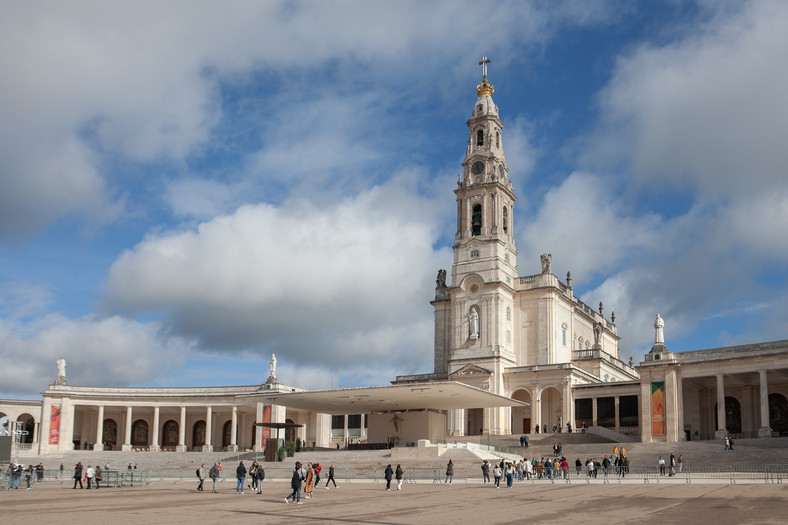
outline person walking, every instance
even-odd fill
[[[484,460],[481,466],[481,468],[483,476],[483,483],[486,483],[490,481],[490,466],[487,460]]]
[[[681,473],[682,471],[684,462],[682,454],[681,456],[680,454],[677,460],[678,468],[678,472]]]
[[[447,465],[446,474],[446,478],[444,484],[445,486],[448,482],[448,485],[452,485],[454,465],[451,459],[450,459]]]
[[[236,470],[237,483],[236,490],[236,494],[244,495],[244,487],[245,479],[247,472],[246,468],[243,461],[240,461],[239,465]]]
[[[95,488],[98,489],[100,488],[100,482],[102,479],[102,471],[101,466],[97,464],[95,467]]]
[[[285,503],[290,503],[290,498],[293,498],[294,503],[299,504],[303,504],[300,501],[300,494],[302,482],[303,480],[301,467],[303,466],[300,462],[296,462],[292,477],[291,482],[292,493],[284,498]]]
[[[216,461],[209,471],[209,474],[208,474],[212,481],[212,493],[217,493],[216,486],[220,474],[218,462],[217,464]]]
[[[31,488],[31,483],[34,471],[34,469],[33,464],[29,465],[25,472],[26,490],[30,490]]]
[[[389,491],[391,482],[394,472],[392,468],[391,464],[388,464],[384,471],[384,478],[386,481],[386,491]]]
[[[257,495],[262,493],[262,483],[265,478],[265,471],[262,465],[258,464],[257,470],[255,474],[257,491]]]
[[[326,489],[330,488],[329,487],[329,483],[333,482],[335,490],[337,486],[335,479],[335,465],[331,464],[329,469],[328,480],[327,478]]]
[[[498,488],[500,487],[500,480],[503,472],[500,466],[497,463],[493,470],[494,482],[495,487]]]
[[[403,481],[404,473],[402,468],[400,464],[398,464],[395,471],[395,477],[397,481],[397,490],[401,490],[401,488]]]
[[[197,491],[203,491],[204,489],[203,485],[204,483],[205,477],[206,475],[205,464],[202,464],[198,470],[197,472],[197,476],[199,480],[199,485],[198,483]]]
[[[74,485],[73,489],[77,489],[77,482],[79,485],[79,489],[83,489],[82,479],[83,473],[83,468],[82,464],[78,462],[75,466],[73,477],[74,477]]]
[[[313,490],[315,483],[315,476],[314,467],[310,461],[308,464],[305,481],[305,493],[306,497],[311,499],[313,496]]]

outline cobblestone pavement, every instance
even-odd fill
[[[148,486],[74,491],[69,483],[45,482],[37,484],[30,490],[0,491],[0,505],[4,523],[32,522],[63,524],[146,524],[151,523],[182,524],[230,522],[285,523],[414,524],[441,524],[572,523],[710,523],[715,525],[764,523],[783,524],[788,520],[788,487],[781,484],[717,484],[651,483],[550,485],[518,483],[511,489],[477,483],[455,483],[451,486],[424,483],[403,485],[403,490],[397,492],[396,483],[388,493],[384,483],[359,482],[341,483],[338,489],[317,488],[313,499],[302,498],[303,505],[285,504],[283,497],[289,493],[289,484],[282,481],[265,482],[262,496],[248,489],[244,495],[235,495],[235,479],[220,483],[218,494],[211,494],[208,482],[206,492],[196,492],[196,482],[156,482]]]

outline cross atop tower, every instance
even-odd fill
[[[486,81],[487,73],[487,66],[491,61],[492,60],[485,56],[483,56],[481,61],[479,63],[482,67],[483,75],[483,79],[485,79]]]

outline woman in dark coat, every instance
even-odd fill
[[[386,484],[386,490],[389,491],[391,482],[394,472],[391,466],[391,464],[388,464],[385,470],[384,475],[385,478],[387,483]]]
[[[296,504],[301,504],[300,499],[300,493],[302,481],[302,465],[300,462],[296,462],[295,467],[291,481],[291,487],[293,492],[285,498],[285,503],[289,503],[291,496]]]

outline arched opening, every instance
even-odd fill
[[[162,438],[162,446],[167,447],[176,447],[179,443],[179,424],[173,420],[169,420],[164,423],[163,427]]]
[[[224,423],[222,431],[222,449],[226,449],[231,444],[231,436],[232,422],[233,421],[229,420]]]
[[[500,132],[496,132],[496,148],[499,148],[500,146]]]
[[[768,395],[770,426],[777,435],[788,435],[788,401],[782,394],[776,393]]]
[[[725,396],[725,428],[729,434],[741,434],[742,430],[741,419],[741,406],[738,400],[735,397]],[[717,404],[715,404],[715,427],[719,428],[717,417]]]
[[[525,434],[532,432],[531,409],[530,405],[531,399],[530,392],[524,389],[518,389],[511,395],[512,399],[529,403],[529,406],[514,406],[511,410],[511,433],[516,434],[522,433]]]
[[[296,438],[296,428],[289,428],[285,430],[286,437],[286,441],[290,442],[294,442]],[[293,420],[288,418],[287,420],[286,418],[286,423],[293,424],[295,424]]]
[[[22,414],[17,419],[17,426],[16,424],[17,431],[27,432],[17,438],[17,442],[25,444],[29,444],[33,443],[35,428],[35,420],[33,416],[29,414]]]
[[[113,419],[108,418],[103,421],[102,434],[102,443],[106,446],[108,446],[110,450],[114,449],[117,445],[117,433],[118,429],[117,424]]]
[[[556,431],[562,428],[563,423],[562,412],[562,396],[560,390],[555,387],[546,387],[542,392],[540,397],[541,411],[541,416],[542,432],[552,432],[555,426]]]
[[[149,427],[147,421],[141,419],[137,419],[132,425],[131,446],[139,446],[143,447],[148,445]]]
[[[478,130],[477,133],[477,146],[483,146],[484,142],[484,134],[483,130]]]
[[[471,222],[472,235],[477,236],[481,234],[482,222],[482,207],[479,203],[473,207]]]
[[[206,443],[206,420],[200,420],[195,422],[193,426],[192,437],[192,447],[197,448],[203,447]]]
[[[503,208],[502,221],[503,229],[505,233],[508,232],[508,212],[507,207],[504,206]]]

